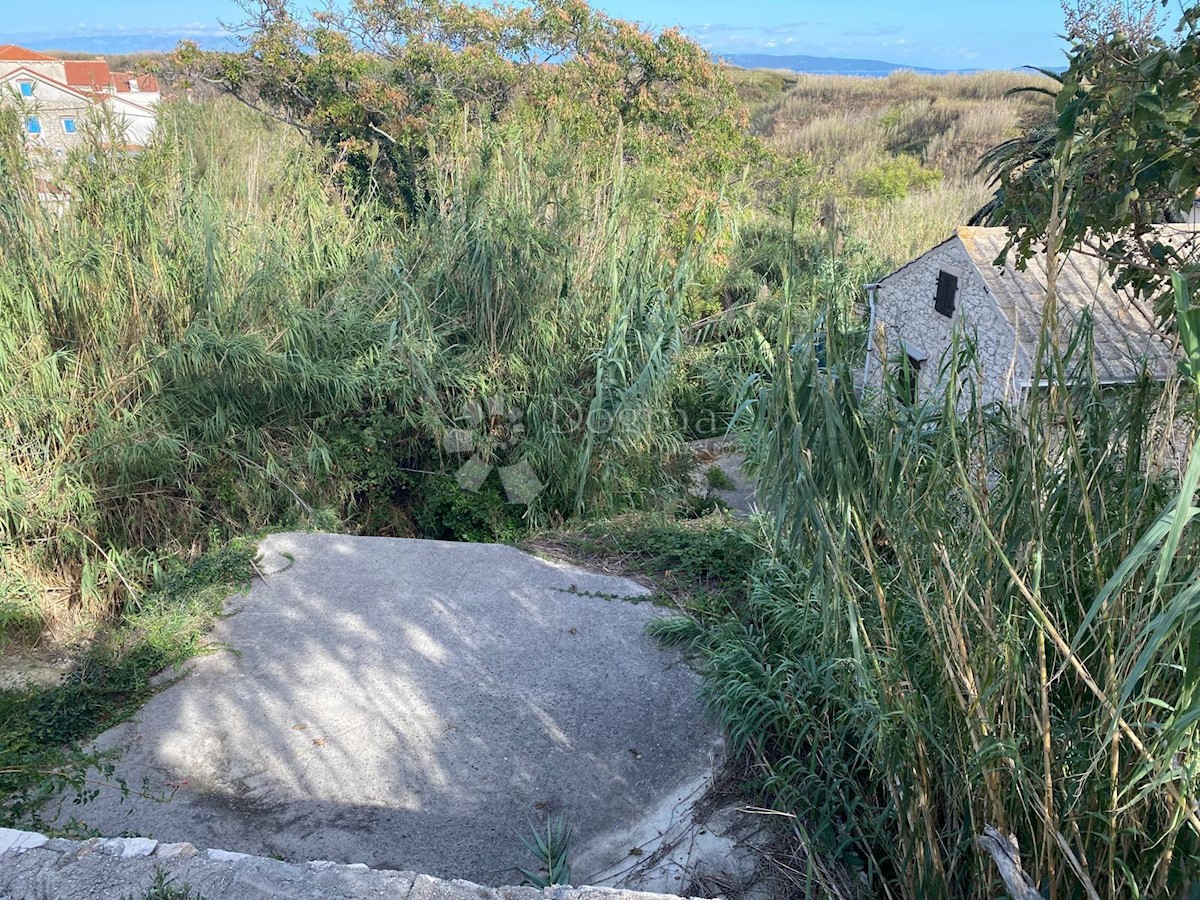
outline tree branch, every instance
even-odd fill
[[[1017,841],[1014,835],[1005,835],[991,825],[987,825],[977,841],[980,848],[991,856],[1009,893],[1014,900],[1045,900],[1031,879],[1022,869]]]

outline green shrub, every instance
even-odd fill
[[[942,174],[936,170],[925,168],[917,158],[906,154],[902,154],[863,172],[859,175],[855,187],[856,192],[861,196],[869,199],[886,202],[902,199],[912,190],[926,189],[942,179]]]
[[[412,502],[412,518],[420,537],[433,539],[475,542],[516,542],[527,528],[522,518],[525,506],[508,502],[496,471],[492,471],[478,491],[466,490],[451,476],[432,476],[421,479],[414,486]]]

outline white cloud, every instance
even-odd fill
[[[18,36],[23,39],[42,41],[56,37],[113,36],[124,36],[133,35],[155,37],[206,37],[221,38],[229,36],[230,32],[223,26],[215,23],[193,22],[179,25],[139,27],[135,29],[121,24],[115,25],[79,22],[74,27],[56,31],[29,32]]]

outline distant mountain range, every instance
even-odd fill
[[[195,40],[202,48],[213,50],[240,50],[229,37],[211,34],[187,35],[130,32],[115,34],[92,34],[47,38],[30,38],[14,41],[31,49],[97,54],[130,54],[142,52],[166,52],[172,50],[181,39]],[[717,58],[736,67],[786,70],[808,74],[828,74],[884,77],[896,71],[907,70],[923,74],[944,74],[973,72],[977,69],[950,70],[915,66],[878,60],[800,55],[735,54],[713,54]]]
[[[56,51],[102,55],[115,55],[171,51],[182,40],[193,40],[203,48],[211,50],[239,50],[229,38],[207,34],[203,35],[130,33],[117,34],[100,34],[57,37],[16,39],[11,42],[39,51]]]
[[[757,68],[787,70],[807,74],[828,74],[884,77],[896,71],[906,70],[924,74],[945,74],[973,72],[977,69],[948,70],[898,64],[879,60],[795,55],[749,54],[713,54],[719,59],[731,65],[743,68]]]

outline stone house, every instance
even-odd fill
[[[885,369],[897,374],[899,388],[913,401],[944,388],[943,364],[956,340],[970,339],[976,347],[976,368],[970,377],[982,403],[1021,404],[1031,384],[1046,295],[1044,259],[1031,258],[1025,271],[1018,271],[1010,258],[1003,266],[994,265],[1009,239],[1004,228],[959,227],[950,238],[868,288],[872,320],[863,381],[867,390],[881,388]],[[1067,342],[1087,314],[1091,315],[1095,373],[1103,384],[1132,382],[1142,370],[1163,379],[1174,369],[1174,350],[1169,338],[1158,329],[1153,311],[1124,291],[1117,291],[1103,263],[1079,252],[1068,254],[1057,282],[1060,346]],[[1168,227],[1196,236],[1195,226],[1181,225]]]
[[[64,60],[12,45],[0,45],[0,101],[16,107],[31,152],[43,165],[82,144],[89,129],[99,129],[106,141],[128,147],[144,146],[153,135],[156,123],[155,107],[161,98],[156,78],[125,72],[112,73],[104,60]]]

